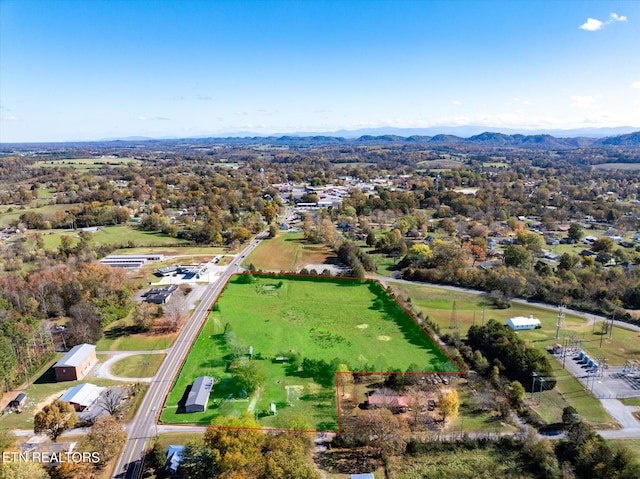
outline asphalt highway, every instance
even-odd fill
[[[241,271],[240,265],[244,259],[268,234],[262,232],[243,250],[238,254],[224,272],[216,283],[209,285],[201,297],[201,301],[183,327],[172,347],[168,349],[168,353],[166,358],[151,382],[149,389],[140,406],[135,416],[128,427],[128,439],[114,470],[113,477],[119,479],[137,479],[141,476],[143,471],[142,454],[148,446],[147,441],[157,435],[158,429],[157,422],[166,396],[170,389],[175,375],[180,368],[190,349],[191,345],[208,315],[210,308],[231,275]]]

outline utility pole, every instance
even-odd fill
[[[612,337],[612,334],[614,322],[615,320],[616,308],[614,308],[614,311],[612,316],[611,323],[609,331],[609,339],[613,338]]]
[[[532,400],[534,396],[534,391],[535,383],[537,375],[536,371],[532,372],[532,382],[531,395]]]
[[[557,340],[559,337],[559,333],[562,326],[562,321],[565,316],[564,311],[564,304],[560,304],[559,311],[557,317],[556,338]]]
[[[456,305],[456,301],[454,300],[453,302],[451,315],[450,320],[450,326],[449,324],[450,329],[457,330],[458,328],[457,316]]]
[[[545,380],[542,376],[540,379],[539,400],[539,404],[541,404],[541,399],[542,395],[543,385],[545,381]]]

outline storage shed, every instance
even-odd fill
[[[16,398],[9,402],[9,407],[17,409],[22,407],[26,401],[27,397],[28,396],[24,393],[20,393]]]
[[[82,344],[74,347],[53,366],[57,381],[70,381],[82,379],[91,368],[97,361],[95,350],[95,345],[87,344]]]
[[[535,318],[531,315],[527,317],[516,317],[507,319],[507,326],[514,330],[525,330],[536,329],[541,328],[541,324],[540,320]]]
[[[215,382],[215,378],[207,376],[203,376],[195,379],[190,392],[189,393],[185,405],[186,412],[201,412],[205,411],[214,382]]]

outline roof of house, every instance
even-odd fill
[[[407,400],[402,396],[388,396],[380,394],[373,394],[369,396],[368,401],[370,405],[379,406],[384,406],[394,408],[407,408],[408,406]]]
[[[202,376],[195,379],[186,401],[186,406],[195,405],[199,405],[206,406],[208,401],[211,390],[215,380],[213,377],[206,376]]]
[[[87,344],[86,343],[75,346],[60,359],[53,367],[76,367],[81,364],[84,359],[93,351],[95,351],[95,345]]]
[[[172,471],[177,471],[179,465],[182,460],[182,454],[185,448],[185,445],[169,445],[166,451],[166,455],[167,459],[166,468]]]
[[[60,398],[61,401],[78,404],[84,407],[90,406],[99,396],[104,389],[103,387],[99,387],[90,383],[84,383],[75,386],[67,390]]]

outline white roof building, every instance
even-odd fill
[[[75,386],[67,390],[60,398],[61,401],[70,403],[77,411],[81,411],[91,406],[98,398],[104,389],[103,387],[99,387],[90,383],[84,383]]]
[[[541,328],[541,324],[540,320],[535,318],[531,315],[527,317],[515,317],[507,319],[507,325],[514,330],[523,330],[536,329]]]

